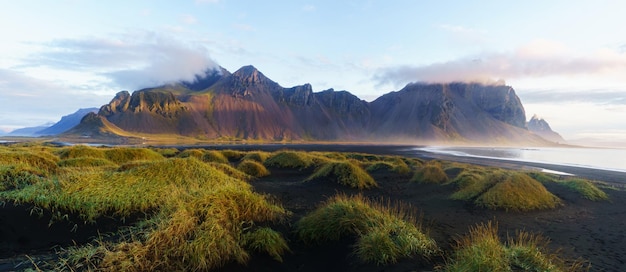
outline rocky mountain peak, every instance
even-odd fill
[[[556,132],[554,132],[550,126],[547,121],[540,117],[536,114],[534,114],[527,124],[527,128],[532,132],[538,135],[547,140],[558,143],[562,143],[566,141]]]
[[[232,74],[232,75],[237,78],[242,82],[248,84],[263,84],[268,82],[272,82],[271,80],[264,75],[252,65],[247,65],[249,66],[244,66]]]

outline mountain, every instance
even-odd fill
[[[31,127],[26,127],[18,129],[16,129],[12,131],[7,134],[9,136],[27,136],[25,137],[39,136],[38,133],[40,131],[48,128],[54,124],[55,123],[48,123],[43,125]]]
[[[10,136],[26,136],[31,137],[44,136],[48,136],[57,135],[65,132],[69,130],[80,123],[82,118],[87,114],[91,112],[95,113],[99,110],[96,108],[87,108],[83,109],[80,109],[73,113],[62,117],[61,120],[56,123],[48,123],[43,125],[32,127],[28,127],[17,129],[13,131],[8,134]]]
[[[527,124],[527,129],[536,134],[549,141],[557,143],[565,143],[566,141],[558,133],[553,131],[547,121],[542,118],[540,118],[535,114],[529,121]]]
[[[79,124],[82,118],[86,115],[91,112],[95,113],[99,110],[96,108],[86,108],[84,109],[80,109],[73,113],[62,117],[60,121],[47,128],[40,130],[34,134],[44,136],[55,135],[60,134],[69,130]]]
[[[154,134],[180,135],[202,139],[254,139],[280,141],[291,140],[368,141],[454,141],[464,143],[477,143],[494,142],[502,144],[523,142],[527,143],[546,144],[544,140],[526,129],[524,108],[512,87],[462,83],[438,84],[409,84],[400,91],[388,93],[369,103],[345,91],[326,90],[313,93],[310,83],[285,89],[252,66],[245,66],[232,73],[222,68],[206,72],[193,82],[181,82],[132,92],[119,92],[108,104],[102,106],[97,113],[84,118],[80,125],[71,130],[69,134],[89,136],[118,135],[133,135],[142,137]]]

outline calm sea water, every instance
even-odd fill
[[[626,149],[594,148],[498,148],[476,147],[425,147],[419,149],[424,151],[459,156],[488,158],[547,163],[552,164],[577,166],[626,172]]]

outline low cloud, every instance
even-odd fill
[[[28,68],[29,64],[33,66],[43,65],[53,69],[63,69],[73,71],[90,70],[106,77],[112,82],[112,87],[132,90],[182,80],[193,80],[197,74],[201,74],[208,69],[219,67],[209,56],[208,52],[204,46],[181,43],[169,37],[151,32],[140,32],[138,33],[126,33],[117,37],[74,39],[57,40],[46,44],[46,50],[30,57],[22,68]]]
[[[622,90],[595,89],[593,90],[525,90],[517,92],[524,103],[541,104],[550,104],[579,103],[590,103],[598,105],[603,105],[607,107],[616,106],[626,106],[626,91]]]
[[[512,52],[504,53],[489,53],[443,62],[419,66],[408,65],[381,69],[373,79],[379,84],[392,84],[396,86],[401,86],[411,82],[450,82],[454,81],[477,82],[491,82],[501,80],[547,77],[552,76],[599,75],[621,71],[626,71],[626,53],[604,50],[584,55],[577,54],[560,44],[548,41],[536,41]]]

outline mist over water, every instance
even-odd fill
[[[467,147],[425,147],[418,150],[435,153],[467,157],[487,158],[546,163],[551,164],[575,166],[599,169],[613,170],[617,171],[626,172],[626,149],[598,148],[511,148]]]

